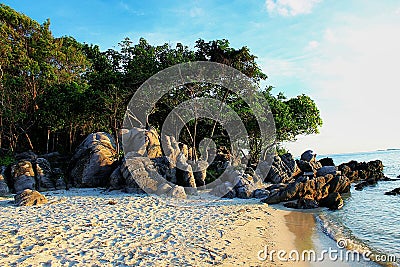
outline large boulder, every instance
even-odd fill
[[[30,206],[44,204],[48,202],[47,198],[35,190],[25,189],[20,193],[16,195],[15,194],[14,200],[15,198],[15,204],[18,206]]]
[[[36,184],[35,175],[32,164],[30,161],[26,160],[21,160],[16,163],[17,164],[12,165],[11,170],[11,178],[13,186],[13,188],[16,194],[20,193],[26,189],[30,189],[32,190],[36,189]]]
[[[239,177],[238,181],[234,187],[234,189],[236,192],[236,197],[244,199],[247,199],[253,197],[254,192],[257,188],[256,184],[254,182],[252,177],[248,175],[244,174],[243,174]]]
[[[115,163],[118,157],[114,138],[110,134],[102,132],[90,134],[77,148],[71,160],[69,168],[69,179],[72,184],[77,187],[102,187],[108,185],[110,175],[115,168]]]
[[[133,154],[132,152],[127,154],[123,161],[121,166],[120,171],[122,175],[122,187],[128,192],[138,192],[142,190],[150,194],[165,195],[177,198],[186,198],[186,194],[182,194],[183,187],[175,185],[166,181],[162,175],[158,173],[157,168],[152,160],[147,157],[136,157],[134,152]]]
[[[161,157],[162,153],[159,136],[156,130],[152,128],[149,130],[135,127],[131,129],[125,129],[121,130],[121,135],[125,154],[131,152],[135,153],[135,156],[146,156],[152,159],[153,158]]]
[[[314,156],[316,156],[312,150],[308,150],[304,152],[303,152],[301,156],[301,160],[309,162],[313,159],[316,157]]]

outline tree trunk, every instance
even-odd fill
[[[69,152],[72,152],[72,145],[73,139],[72,141],[73,135],[72,136],[73,126],[71,122],[69,130]]]
[[[49,152],[49,148],[50,136],[50,132],[51,132],[49,128],[48,128],[47,132],[47,136],[46,149],[46,154],[50,153]]]
[[[33,145],[30,138],[28,134],[24,131],[24,134],[27,140],[31,150],[33,151],[34,149]]]

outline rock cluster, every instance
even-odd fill
[[[186,193],[194,193],[193,191],[186,192],[184,186],[196,188],[195,176],[192,170],[192,167],[187,159],[188,150],[176,142],[173,137],[169,137],[165,140],[166,148],[163,156],[161,149],[158,135],[155,130],[146,130],[134,128],[128,131],[123,131],[122,136],[124,146],[129,152],[125,152],[125,157],[120,164],[110,175],[109,185],[110,189],[122,189],[128,192],[134,192],[139,193],[144,191],[148,193],[160,195],[165,195],[176,198],[186,198]]]
[[[293,202],[285,203],[285,206],[300,209],[305,209],[321,207],[327,207],[330,209],[340,209],[343,205],[341,194],[349,192],[352,181],[353,182],[359,181],[355,188],[359,190],[368,185],[373,184],[384,178],[382,161],[377,160],[366,163],[364,162],[359,163],[354,161],[336,166],[331,158],[325,158],[317,161],[316,156],[310,149],[302,154],[300,160],[293,161],[288,155],[279,156],[275,156],[270,172],[267,177],[267,181],[274,184],[262,190],[267,197],[263,198],[262,202],[270,204],[274,204],[282,202],[295,201]]]
[[[54,168],[52,168],[48,160],[31,152],[24,152],[16,155],[16,162],[6,167],[1,167],[0,190],[0,194],[9,192],[18,194],[27,189],[43,191],[46,190],[54,190],[66,187],[61,170]]]
[[[367,163],[365,162],[350,161],[350,162],[339,165],[338,168],[342,173],[344,175],[349,178],[351,182],[358,182],[355,187],[356,190],[361,190],[367,186],[373,185],[377,183],[377,182],[386,178],[383,173],[383,167],[382,161],[378,160],[374,160],[376,161],[371,161]]]
[[[267,188],[271,192],[268,198],[262,199],[263,203],[273,204],[295,200],[298,200],[295,202],[286,203],[285,206],[300,209],[305,209],[321,207],[327,207],[331,209],[339,209],[343,206],[343,202],[341,199],[340,193],[346,193],[350,191],[350,182],[348,178],[338,175],[326,174],[328,175],[309,179],[308,177],[300,176],[295,181],[288,184],[283,184],[278,187],[274,186]]]
[[[211,194],[218,196],[229,198],[249,198],[254,197],[254,192],[260,187],[253,179],[253,177],[245,173],[246,172],[242,169],[235,168],[234,166],[229,166],[223,174],[221,175],[219,180],[215,182],[214,186],[211,192]]]

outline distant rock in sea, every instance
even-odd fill
[[[385,192],[385,195],[400,195],[400,187],[395,189],[394,189],[391,191]]]

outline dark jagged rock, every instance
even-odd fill
[[[289,169],[289,170],[292,174],[296,171],[297,167],[296,162],[293,158],[293,156],[289,153],[285,153],[287,154],[280,155],[281,159]]]
[[[374,160],[376,161],[371,161],[367,163],[365,162],[350,161],[350,162],[339,165],[338,169],[344,175],[349,178],[351,182],[360,181],[355,187],[356,190],[361,190],[364,188],[376,184],[378,181],[386,179],[383,173],[383,163],[379,160]]]
[[[284,202],[296,199],[299,195],[299,191],[303,184],[299,182],[291,182],[286,188],[279,190],[275,191],[271,191],[271,193],[267,198],[260,200],[263,202],[269,204],[276,204],[282,202]]]
[[[268,197],[270,195],[270,191],[269,190],[262,188],[258,188],[260,189],[256,189],[253,193],[253,197],[255,198],[262,199]]]
[[[297,164],[299,168],[302,172],[313,172],[313,168],[311,164],[310,163],[310,162],[302,160],[298,160],[297,163]]]
[[[270,191],[277,189],[281,190],[282,189],[287,187],[287,184],[283,183],[278,183],[280,184],[273,184],[267,187],[266,189],[268,189]]]
[[[322,166],[321,168],[317,170],[316,175],[319,176],[326,176],[328,174],[336,175],[337,170],[335,166]]]
[[[360,182],[359,183],[355,185],[355,190],[361,191],[362,190],[366,187],[370,186],[375,185],[378,181],[372,178],[368,179],[364,181]]]
[[[304,152],[303,152],[301,156],[301,160],[309,162],[314,158],[315,158],[315,155],[312,150],[308,150]]]
[[[350,188],[350,181],[346,177],[340,176],[334,176],[329,174],[324,177],[319,177],[311,179],[301,179],[300,177],[294,182],[290,183],[285,187],[281,187],[274,189],[270,187],[266,188],[272,193],[267,197],[261,201],[268,204],[275,204],[288,201],[297,200],[296,204],[287,204],[292,207],[305,209],[306,208],[318,207],[318,202],[329,196],[329,194],[334,192],[341,193],[349,192]]]
[[[250,198],[253,196],[253,192],[257,189],[253,181],[251,176],[247,176],[247,178],[245,174],[243,175],[242,175],[237,183],[234,188],[234,189],[236,192],[236,196],[239,198],[245,199]]]
[[[35,190],[25,189],[25,190],[18,194],[14,196],[15,202],[16,206],[30,206],[44,204],[48,202],[47,198]]]
[[[341,196],[338,192],[331,192],[327,197],[320,200],[319,205],[322,207],[326,207],[332,210],[337,210],[342,208],[343,206],[343,200]]]
[[[271,168],[265,180],[276,184],[277,183],[286,183],[290,181],[291,180],[294,173],[297,168],[297,165],[295,161],[290,154],[286,154],[281,156],[276,155],[274,158]]]
[[[121,171],[121,166],[118,166],[112,173],[110,176],[110,182],[109,189],[111,190],[115,190],[122,189],[124,184],[124,178]]]
[[[385,195],[400,195],[400,187],[395,189],[394,189],[391,191],[385,192]]]
[[[335,166],[333,159],[328,157],[324,157],[326,158],[323,158],[317,161],[322,165],[322,167],[327,166]]]
[[[285,207],[297,209],[311,209],[318,208],[319,206],[318,202],[312,198],[313,197],[307,195],[307,196],[299,198],[297,202],[289,202],[284,204]]]
[[[61,170],[53,169],[52,168],[49,161],[47,159],[43,158],[37,158],[36,161],[35,165],[36,169],[35,174],[36,172],[36,179],[38,183],[38,187],[39,191],[46,190],[55,190],[61,188],[65,188],[66,186]]]
[[[326,181],[326,186],[329,186],[329,193],[337,192],[340,193],[346,193],[350,192],[351,183],[349,179],[347,177],[343,176],[334,176],[329,174],[325,177]]]

